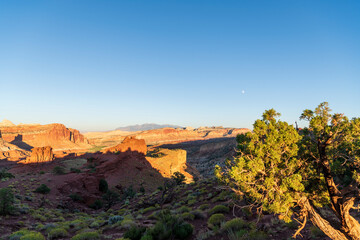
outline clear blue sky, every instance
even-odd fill
[[[79,1],[0,1],[0,121],[5,118],[17,123],[39,123],[43,124],[57,122],[82,130],[108,130],[125,125],[147,123],[167,123],[185,126],[209,126],[250,127],[265,109],[273,108],[282,113],[282,119],[294,123],[305,108],[313,108],[321,102],[328,101],[335,112],[341,112],[351,117],[360,117],[360,1],[256,1],[209,1],[184,0],[174,1]]]

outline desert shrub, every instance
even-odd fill
[[[80,233],[71,238],[71,240],[95,240],[100,239],[100,237],[99,233],[95,232],[82,232],[84,233]]]
[[[39,174],[45,174],[45,171],[40,171]]]
[[[185,175],[180,172],[179,173],[178,171],[174,173],[171,177],[175,182],[178,185],[184,184],[186,179]]]
[[[10,178],[14,178],[16,177],[12,174],[8,172],[7,171],[5,168],[1,168],[0,171],[0,180],[5,180],[3,181],[10,179]]]
[[[242,219],[240,218],[235,218],[228,221],[224,224],[223,229],[224,230],[228,231],[229,230],[238,231],[242,229],[247,229],[249,228],[249,224]]]
[[[16,232],[11,234],[9,237],[9,240],[45,240],[45,238],[41,233],[33,231],[25,230],[20,230]]]
[[[43,194],[46,194],[50,192],[50,188],[46,185],[45,184],[41,184],[35,191],[35,192]]]
[[[31,232],[27,234],[21,237],[20,236],[20,240],[45,240],[45,238],[41,233],[37,232]]]
[[[210,216],[211,215],[212,215],[216,213],[228,213],[230,211],[229,207],[227,207],[223,205],[218,205],[214,207],[209,211]]]
[[[117,215],[113,216],[108,219],[108,224],[111,225],[116,223],[120,221],[123,221],[124,219],[124,217]]]
[[[100,179],[99,184],[99,191],[105,193],[108,191],[108,184],[106,180],[104,179]]]
[[[136,194],[135,190],[134,190],[132,185],[128,187],[124,192],[123,199],[127,199],[127,198],[129,199],[133,198]]]
[[[54,228],[53,230],[52,228],[48,234],[48,239],[50,239],[63,238],[68,236],[68,232],[63,228]]]
[[[76,168],[70,168],[70,171],[73,173],[81,173],[81,170]]]
[[[72,194],[70,194],[69,197],[74,201],[79,202],[83,201],[83,197],[80,195],[76,193]]]
[[[109,209],[120,200],[120,195],[116,192],[112,190],[107,190],[105,194],[102,197],[103,201],[104,200],[106,204],[106,209]]]
[[[208,204],[203,204],[198,207],[200,210],[204,210],[209,208],[211,206]]]
[[[148,230],[148,234],[153,236],[153,239],[161,240],[170,239],[184,239],[191,235],[193,231],[193,226],[186,222],[181,218],[171,215],[170,211],[166,210],[164,210],[159,213],[159,220],[155,225],[154,227]]]
[[[139,190],[141,193],[145,193],[145,189],[142,185]]]
[[[146,229],[144,227],[140,227],[135,226],[131,227],[124,235],[124,238],[127,238],[133,240],[140,240],[142,236],[142,235],[145,231]]]
[[[192,214],[188,212],[184,212],[186,213],[181,214],[181,217],[185,220],[194,220],[195,218],[196,217]]]
[[[176,211],[179,213],[190,212],[191,210],[191,208],[186,206],[183,206]]]
[[[89,207],[94,209],[97,210],[102,208],[103,206],[103,202],[100,200],[98,199],[93,202],[95,203],[92,203]]]
[[[6,215],[11,214],[14,210],[15,209],[13,204],[14,204],[15,199],[14,198],[14,194],[13,194],[11,189],[7,188],[1,188],[0,191],[0,215]]]
[[[176,225],[174,229],[174,234],[177,239],[185,239],[192,235],[193,231],[194,230],[192,225],[188,223],[184,223],[180,225]]]
[[[151,211],[157,210],[156,209],[156,207],[155,206],[151,206],[147,208],[146,208],[141,211],[142,214],[145,214]]]
[[[209,228],[213,229],[214,228],[217,226],[220,226],[221,223],[225,221],[225,216],[221,213],[216,213],[218,214],[214,214],[208,219],[207,223]]]
[[[153,235],[146,234],[143,236],[142,236],[140,240],[152,240],[155,239],[151,236]]]
[[[61,175],[65,174],[65,168],[61,166],[55,166],[53,169],[53,173],[57,175]]]

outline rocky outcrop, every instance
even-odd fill
[[[0,137],[0,160],[3,160],[16,161],[20,159],[27,158],[25,157],[29,156],[29,152],[19,148],[16,146],[5,141]]]
[[[47,147],[36,147],[32,149],[30,157],[29,157],[25,160],[18,162],[21,163],[27,164],[32,163],[38,163],[49,162],[53,160],[54,158],[53,152],[51,147],[49,146],[45,146]]]
[[[158,153],[161,157],[148,157],[146,158],[154,169],[157,169],[161,175],[165,178],[170,178],[175,172],[179,172],[185,175],[187,184],[188,183],[192,182],[196,177],[200,177],[200,175],[194,168],[190,167],[187,163],[187,154],[185,150],[177,149],[172,150],[168,149],[159,149]]]
[[[29,150],[35,147],[51,146],[54,150],[75,149],[83,149],[91,147],[88,143],[88,141],[78,130],[67,128],[62,124],[50,124],[46,125],[29,125],[5,126],[0,126],[0,130],[2,134],[2,138],[6,141],[19,147],[23,149]]]
[[[113,153],[118,152],[124,152],[129,151],[141,153],[145,155],[146,155],[147,151],[147,147],[144,139],[137,139],[133,137],[126,137],[122,142],[122,143],[117,145],[113,147],[108,148],[103,150],[104,153],[109,153],[109,152]]]

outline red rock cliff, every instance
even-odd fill
[[[2,134],[2,138],[6,141],[28,150],[34,147],[52,146],[55,150],[62,149],[86,148],[90,147],[87,140],[78,130],[67,128],[62,124],[50,124],[46,125],[24,125],[1,127],[0,128]]]

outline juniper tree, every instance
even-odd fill
[[[360,239],[360,224],[349,214],[351,209],[360,197],[359,185],[360,181],[360,118],[350,120],[341,114],[331,114],[328,105],[325,101],[319,105],[314,111],[306,109],[299,119],[309,121],[309,126],[298,131],[290,124],[276,119],[279,115],[273,108],[264,112],[262,120],[255,120],[253,132],[237,136],[239,154],[235,159],[227,163],[227,167],[223,169],[216,167],[216,174],[218,178],[231,186],[235,190],[251,199],[260,211],[266,211],[278,214],[286,221],[291,221],[294,217],[298,217],[304,222],[295,233],[294,238],[298,235],[308,219],[328,236],[333,239]],[[323,215],[319,212],[320,208],[331,209],[332,214]]]

